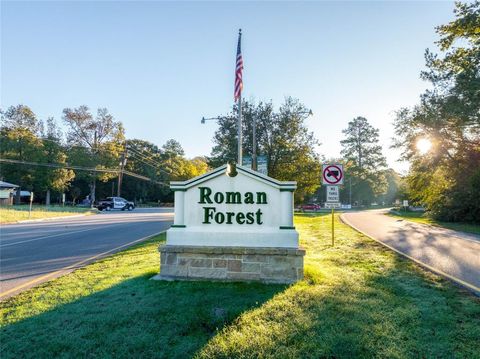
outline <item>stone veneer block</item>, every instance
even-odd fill
[[[220,247],[173,245],[161,245],[159,249],[161,261],[160,272],[154,279],[165,280],[184,280],[195,279],[227,281],[258,281],[268,283],[293,283],[303,278],[303,258],[305,254],[305,250],[298,248],[241,247]]]

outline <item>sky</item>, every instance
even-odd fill
[[[305,122],[322,144],[316,150],[327,158],[340,156],[342,131],[354,117],[363,116],[380,131],[380,140],[389,165],[403,173],[409,165],[397,161],[400,153],[390,149],[395,111],[418,103],[420,94],[429,86],[419,76],[425,67],[424,54],[427,47],[437,52],[435,27],[453,20],[453,2],[361,2],[155,2],[91,1],[39,2],[1,1],[1,109],[18,104],[28,105],[42,120],[52,116],[60,123],[63,108],[86,105],[94,111],[104,106],[125,126],[127,137],[148,140],[160,146],[173,137],[181,143],[188,157],[210,154],[213,135],[218,125],[213,121],[201,124],[201,117],[212,117],[228,113],[233,105],[234,74],[238,29],[242,28],[242,51],[244,62],[244,98],[256,101],[272,101],[278,108],[288,95],[297,98],[314,112]]]

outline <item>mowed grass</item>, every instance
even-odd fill
[[[89,208],[65,207],[57,206],[32,206],[32,211],[30,216],[28,205],[20,205],[16,206],[4,206],[0,207],[0,223],[11,223],[23,220],[48,218],[68,216],[82,214],[92,214],[97,212],[97,210],[92,210]]]
[[[21,294],[1,303],[1,358],[83,357],[166,358],[317,358],[321,357],[352,358],[480,358],[480,298],[407,261],[341,223],[336,216],[336,247],[330,247],[330,215],[305,214],[294,217],[306,251],[306,279],[291,286],[248,283],[182,282],[162,282],[148,280],[158,272],[159,258],[157,247],[164,239],[163,235]]]
[[[480,235],[480,225],[476,224],[464,223],[444,222],[435,220],[431,218],[424,212],[415,212],[399,210],[400,211],[389,212],[387,215],[398,218],[402,218],[409,221],[441,227],[454,230],[470,233],[476,234]]]

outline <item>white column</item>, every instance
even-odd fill
[[[176,190],[174,196],[174,225],[184,225],[184,198],[185,192],[180,190]]]
[[[281,226],[284,227],[293,227],[293,191],[282,191],[281,194],[281,208],[282,212],[281,219]]]

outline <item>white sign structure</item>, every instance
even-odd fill
[[[175,193],[175,210],[174,223],[166,233],[166,244],[160,247],[160,274],[154,278],[161,280],[184,279],[193,280],[200,279],[231,281],[258,281],[270,283],[292,283],[303,278],[303,257],[306,251],[299,247],[299,236],[293,225],[293,195],[296,188],[296,182],[279,181],[243,166],[225,165],[208,173],[183,182],[171,182],[170,186]]]
[[[328,202],[339,202],[339,190],[338,186],[327,186],[326,200]]]
[[[337,202],[330,202],[332,203],[326,202],[325,204],[325,208],[327,209],[331,209],[340,208],[341,206],[341,204]]]
[[[236,166],[236,176],[226,174],[227,164],[211,172],[184,182],[171,182],[171,188],[175,193],[175,211],[174,224],[171,229],[167,231],[167,245],[234,246],[265,247],[287,247],[294,248],[298,247],[298,234],[293,225],[293,193],[296,188],[296,182],[285,182],[279,181],[242,166]]]
[[[322,167],[322,184],[327,185],[342,185],[344,182],[344,180],[343,165],[339,164],[324,164]]]
[[[403,200],[403,207],[408,207],[409,206],[408,201],[409,200]]]

